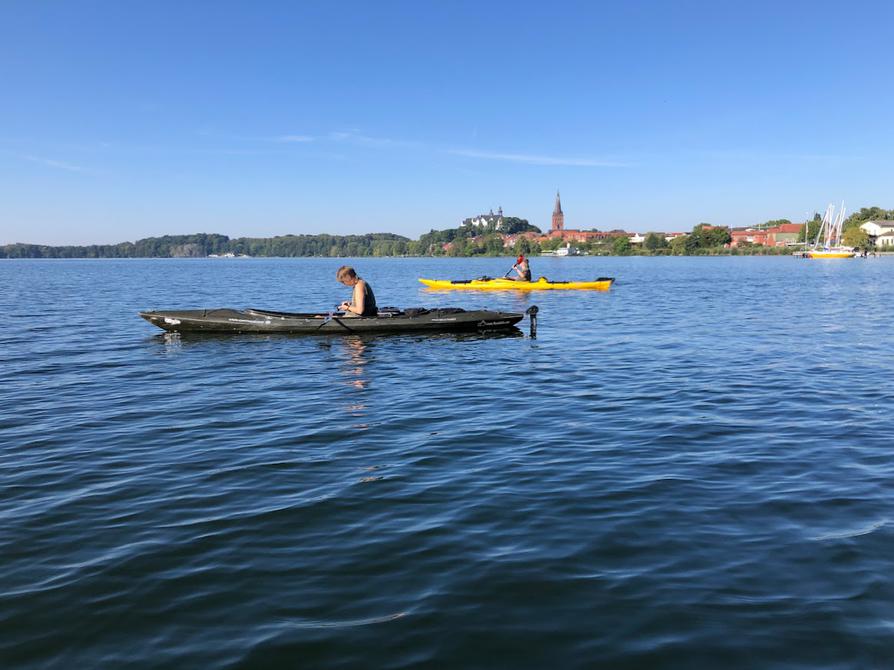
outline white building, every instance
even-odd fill
[[[890,248],[894,249],[894,230],[889,231],[875,237],[876,248]]]
[[[894,248],[894,220],[879,220],[875,221],[868,221],[860,225],[860,228],[865,231],[878,248],[886,248],[884,247]]]
[[[476,217],[467,218],[463,221],[463,225],[467,225],[477,227],[487,226],[492,224],[495,230],[501,230],[503,223],[503,212],[501,206],[495,215],[492,209],[488,214],[482,214]]]
[[[575,256],[579,255],[579,250],[575,247],[572,246],[569,241],[564,247],[560,247],[555,250],[554,255],[562,257],[567,256]]]

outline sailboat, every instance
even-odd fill
[[[851,258],[855,256],[854,249],[841,245],[842,232],[845,210],[843,201],[836,215],[834,204],[829,204],[826,210],[812,248],[806,250],[806,257],[814,259]]]

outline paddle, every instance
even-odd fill
[[[524,261],[524,256],[520,255],[517,259],[515,264],[504,274],[504,277],[508,277],[511,272],[518,267],[518,265]]]
[[[355,331],[342,322],[340,317],[345,313],[339,309],[341,305],[336,305],[336,311],[330,311],[321,323],[317,328],[318,331],[331,321],[333,321],[347,330],[352,333]]]

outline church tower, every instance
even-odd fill
[[[552,216],[552,224],[551,231],[560,231],[564,230],[564,215],[561,206],[559,191],[557,191],[554,210]]]

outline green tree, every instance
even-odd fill
[[[821,223],[821,218],[819,214],[816,214],[813,220],[810,221],[803,225],[799,234],[798,241],[803,242],[805,241],[805,227],[806,229],[806,239],[809,243],[815,240]]]
[[[663,249],[668,247],[668,243],[664,235],[653,233],[648,233],[645,238],[643,244],[644,249],[652,251]]]
[[[844,231],[842,238],[845,245],[858,249],[868,249],[870,245],[869,235],[865,231],[858,227],[852,227]]]
[[[486,255],[495,256],[503,255],[505,252],[503,240],[499,235],[491,235],[486,238],[484,248]]]
[[[677,255],[685,255],[687,252],[687,245],[689,242],[690,235],[684,235],[673,238],[670,242],[669,245],[672,254]]]
[[[467,250],[468,245],[465,239],[459,238],[453,241],[451,246],[447,253],[450,257],[459,257],[468,255]]]
[[[541,232],[539,228],[530,224],[527,220],[516,217],[504,217],[502,226],[500,227],[499,232],[505,234],[514,234],[524,232],[535,232],[539,234]]]
[[[616,255],[626,255],[630,253],[631,249],[631,244],[629,238],[626,236],[616,236],[612,243],[612,249]]]
[[[692,253],[700,249],[712,249],[724,246],[730,242],[731,238],[729,229],[725,227],[717,227],[704,223],[700,223],[694,227],[686,242],[686,247],[687,253]]]
[[[870,220],[887,220],[894,219],[894,210],[887,210],[875,206],[867,208],[865,207],[850,215],[845,221],[843,225],[843,232],[853,228],[859,228],[860,225]]]
[[[725,227],[717,227],[712,229],[704,231],[708,248],[714,248],[723,247],[731,242],[731,235],[729,229]]]

